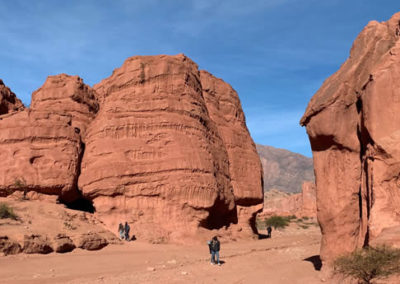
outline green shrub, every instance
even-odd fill
[[[357,250],[350,254],[339,257],[334,263],[334,271],[347,277],[351,277],[356,279],[361,283],[371,283],[375,279],[384,278],[394,274],[400,273],[400,250],[385,246],[378,246],[374,248],[370,247]]]
[[[26,182],[24,178],[18,179],[20,178],[16,178],[14,183],[15,187],[19,190],[23,190],[23,200],[26,200],[27,199],[26,194],[27,196],[27,189],[28,191],[26,184]]]
[[[0,203],[0,219],[4,219],[7,218],[11,219],[16,220],[18,219],[17,215],[14,213],[13,209],[6,204],[4,203]]]
[[[276,216],[276,215],[271,217],[266,220],[266,225],[269,226],[274,227],[274,229],[287,227],[290,222],[290,218],[288,217]]]

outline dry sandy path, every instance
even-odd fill
[[[182,283],[283,283],[321,283],[322,274],[315,270],[313,263],[304,259],[318,255],[320,243],[320,236],[319,229],[314,227],[306,230],[301,229],[294,231],[281,233],[275,232],[272,239],[242,241],[227,243],[222,243],[221,258],[224,262],[222,266],[210,265],[207,245],[189,246],[183,246],[168,244],[162,244],[154,245],[138,241],[117,245],[111,245],[102,250],[93,252],[78,250],[66,254],[30,255],[23,254],[12,256],[0,257],[0,283],[75,283]]]

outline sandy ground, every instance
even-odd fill
[[[139,241],[134,241],[120,245],[115,244],[98,251],[86,251],[78,249],[70,253],[63,254],[35,255],[20,254],[0,257],[0,283],[133,283],[283,283],[321,283],[322,273],[316,270],[313,263],[307,259],[316,259],[319,252],[320,240],[319,228],[314,226],[307,229],[298,228],[294,226],[281,232],[274,231],[272,239],[251,240],[225,243],[221,243],[221,258],[222,266],[210,265],[208,246],[187,246],[168,244],[151,244]]]

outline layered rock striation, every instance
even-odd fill
[[[317,190],[318,217],[322,231],[321,256],[323,260],[331,260],[341,254],[385,239],[385,232],[395,231],[400,225],[400,185],[399,181],[400,165],[400,116],[398,111],[400,106],[400,13],[396,13],[388,22],[379,23],[374,21],[369,23],[355,40],[348,59],[334,75],[327,79],[311,100],[300,123],[307,128],[313,153]]]
[[[55,76],[49,76],[44,85],[33,93],[31,107],[15,112],[0,116],[0,158],[2,162],[0,166],[0,196],[6,196],[17,190],[32,191],[46,194],[59,196],[62,201],[68,202],[78,199],[80,194],[76,186],[77,178],[80,172],[80,162],[84,147],[82,140],[82,134],[88,122],[95,114],[98,108],[98,104],[93,92],[79,77],[62,74]]]
[[[6,150],[2,155],[4,163],[0,168],[3,179],[0,183],[0,193],[5,196],[22,187],[42,193],[58,195],[61,201],[69,203],[83,198],[93,202],[97,215],[107,227],[115,231],[119,223],[126,221],[132,225],[131,233],[140,238],[158,242],[181,239],[194,234],[201,228],[209,229],[232,228],[242,231],[254,232],[255,215],[263,206],[261,165],[253,142],[246,127],[244,115],[237,94],[228,84],[206,72],[200,71],[195,63],[181,54],[174,56],[138,56],[130,58],[108,78],[91,88],[85,85],[80,77],[64,75],[50,76],[42,87],[32,94],[31,108],[0,117],[0,147]]]
[[[97,212],[110,227],[116,227],[122,219],[134,224],[137,237],[159,239],[178,239],[182,233],[194,233],[198,227],[217,228],[238,222],[238,205],[252,206],[261,203],[261,178],[258,156],[252,156],[249,162],[259,166],[251,169],[258,171],[258,176],[251,175],[241,182],[248,182],[246,187],[235,184],[237,167],[231,165],[233,159],[229,154],[230,149],[229,140],[237,132],[236,138],[242,140],[246,134],[252,143],[242,116],[238,127],[233,120],[230,124],[232,134],[225,135],[219,123],[211,116],[212,110],[203,96],[204,84],[195,63],[183,55],[175,56],[150,56],[130,58],[108,78],[94,86],[102,102],[100,111],[88,130],[85,153],[79,183],[85,197],[94,201]],[[228,93],[228,103],[241,110],[237,97]],[[258,181],[258,187],[253,186],[253,177]],[[243,147],[241,152],[246,160],[246,151]]]

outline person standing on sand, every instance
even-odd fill
[[[125,240],[127,241],[131,240],[129,238],[130,227],[126,221],[125,224],[124,228],[125,234]]]
[[[124,225],[123,227],[122,223],[120,223],[118,228],[120,239],[123,240],[125,235],[124,229]]]
[[[219,265],[221,265],[219,259],[220,243],[217,237],[218,236],[214,236],[210,242],[209,241],[209,246],[211,254],[211,264],[215,265],[217,261],[218,266]],[[216,256],[216,260],[215,258]]]
[[[273,237],[271,235],[272,230],[271,226],[268,226],[267,229],[268,234],[267,237],[269,238]]]

